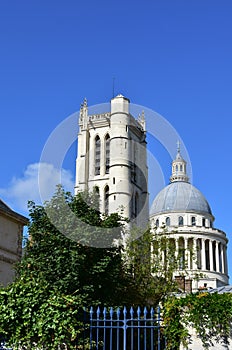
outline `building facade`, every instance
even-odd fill
[[[156,235],[162,232],[164,225],[169,233],[169,238],[173,241],[173,245],[179,258],[179,268],[175,273],[176,278],[187,273],[188,282],[187,289],[190,289],[189,280],[192,280],[192,287],[193,291],[205,288],[215,288],[227,285],[229,279],[228,275],[227,256],[227,245],[228,241],[224,232],[213,227],[214,217],[207,201],[201,192],[190,183],[186,171],[186,162],[182,157],[178,146],[177,156],[172,163],[172,174],[170,178],[170,184],[160,191],[154,200],[150,212],[150,221]],[[184,281],[182,278],[182,285],[184,290]]]
[[[130,101],[121,94],[111,100],[110,111],[100,114],[88,115],[88,108],[86,99],[80,109],[79,122],[78,145],[78,152],[76,163],[76,173],[75,192],[88,190],[89,191],[95,190],[99,196],[100,210],[103,213],[107,213],[120,212],[123,216],[128,218],[140,225],[148,224],[149,215],[147,181],[148,175],[146,145],[146,136],[145,119],[143,114],[136,119],[130,112]]]
[[[25,217],[15,212],[11,209],[0,199],[0,284],[4,286],[12,282],[15,274],[14,267],[15,263],[19,261],[22,255],[22,247],[23,227],[28,224],[28,219]]]

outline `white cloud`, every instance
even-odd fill
[[[15,210],[21,212],[27,213],[27,206],[28,200],[33,200],[36,204],[40,204],[51,197],[54,193],[57,184],[61,184],[67,192],[68,191],[73,192],[74,186],[73,176],[70,170],[60,169],[55,168],[52,164],[44,163],[36,163],[32,164],[29,164],[26,169],[21,178],[14,177],[7,188],[0,188],[0,197],[10,206]]]

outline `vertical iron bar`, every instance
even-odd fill
[[[147,311],[146,307],[144,307],[144,350],[146,350],[147,346],[146,345],[146,337],[147,323],[146,321]]]
[[[106,307],[104,307],[103,312],[103,327],[104,325],[103,332],[103,343],[104,341],[103,345],[104,343],[103,347],[103,350],[107,350],[106,347],[106,320],[107,312]]]
[[[126,335],[127,321],[126,316],[127,312],[126,307],[124,307],[123,312],[124,317],[123,324],[123,339],[124,343],[123,346],[123,350],[126,350],[126,341],[127,339],[126,337],[127,333]]]
[[[159,305],[157,309],[158,323],[158,346],[157,350],[161,350],[161,349],[160,345],[161,347],[160,340],[160,307]]]
[[[151,330],[150,334],[151,340],[151,350],[154,350],[154,318],[153,320],[154,314],[154,310],[152,306],[150,313],[151,319]]]
[[[91,307],[90,310],[90,350],[92,350],[92,328],[93,324],[91,323],[93,323],[92,319],[93,313],[93,307]]]
[[[139,305],[137,310],[138,322],[138,350],[140,350],[140,315],[141,313]]]
[[[120,350],[119,345],[121,344],[119,344],[120,342],[119,333],[120,327],[119,329],[120,325],[120,310],[121,309],[117,308],[117,350]]]
[[[97,327],[96,342],[96,349],[98,350],[99,348],[98,349],[99,339],[99,321],[100,313],[100,309],[98,306],[97,313]]]
[[[134,316],[133,317],[134,312],[133,308],[132,306],[130,310],[131,322],[131,350],[134,350],[134,322],[133,324]]]
[[[113,309],[111,306],[110,311],[110,326],[111,324],[110,331],[110,350],[112,350],[112,345],[113,341],[112,343],[113,331],[112,333],[113,327]]]

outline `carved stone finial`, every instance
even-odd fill
[[[83,103],[83,107],[87,107],[87,100],[85,96]]]
[[[81,127],[85,128],[87,127],[88,111],[87,100],[88,99],[84,98],[84,101],[81,103],[79,117],[79,123],[83,126]]]
[[[139,114],[138,117],[138,121],[142,127],[145,132],[146,127],[145,114],[143,109],[142,114]]]

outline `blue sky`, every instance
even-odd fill
[[[105,1],[43,0],[23,1],[1,0],[0,5],[0,111],[1,120],[0,137],[1,161],[0,195],[11,207],[21,213],[26,215],[26,202],[30,199],[39,200],[36,186],[38,165],[43,148],[49,136],[59,123],[78,110],[83,98],[87,97],[89,106],[110,101],[112,94],[112,81],[115,76],[115,93],[121,93],[130,98],[131,102],[152,109],[164,117],[180,135],[189,154],[193,173],[193,183],[206,197],[216,218],[215,226],[225,231],[232,242],[231,205],[231,177],[232,169],[230,153],[232,149],[231,124],[232,110],[232,2],[228,0],[185,0]],[[161,168],[167,184],[170,173],[171,156],[159,142],[153,142],[152,151]],[[75,164],[75,146],[72,146],[64,161],[64,181],[67,188],[71,187],[74,180]],[[232,246],[230,242],[228,252],[230,273],[232,273]],[[56,169],[47,169],[49,178],[56,178]],[[157,189],[154,173],[151,184],[155,189],[150,189],[152,196]]]

